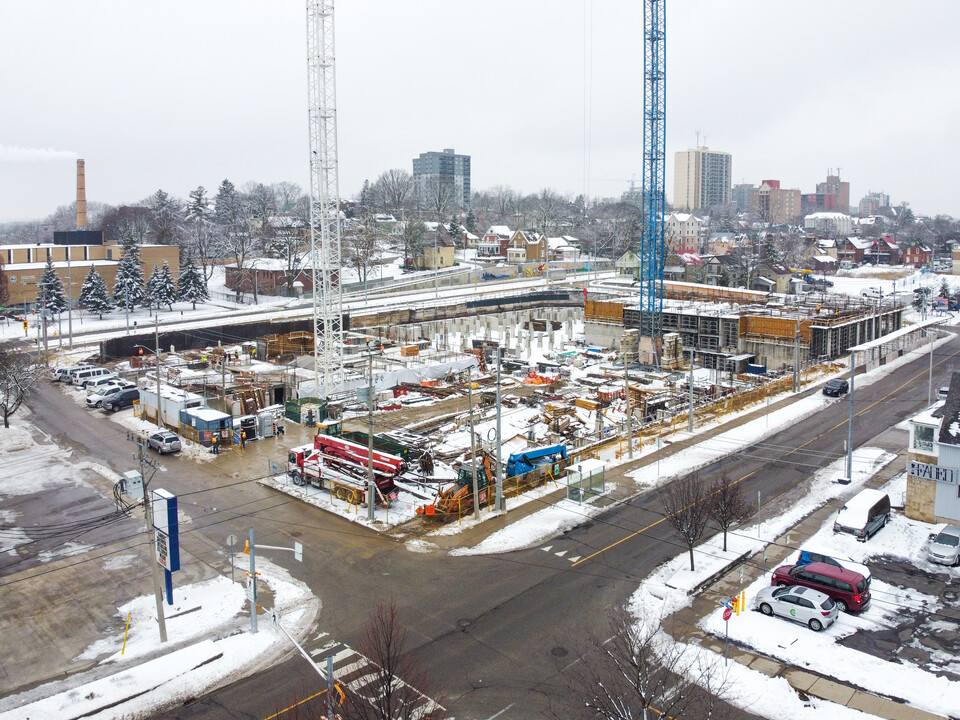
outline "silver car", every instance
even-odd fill
[[[163,430],[154,433],[148,437],[148,446],[154,449],[161,455],[166,453],[179,452],[181,449],[181,441],[177,435],[167,430]]]
[[[930,535],[930,545],[928,549],[928,560],[934,563],[952,566],[960,565],[960,527],[948,523],[939,533]]]
[[[813,631],[819,631],[833,624],[839,613],[838,605],[824,593],[802,586],[786,586],[782,587],[770,586],[761,590],[757,595],[756,606],[764,615],[778,615],[808,625]]]

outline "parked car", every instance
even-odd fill
[[[839,397],[849,392],[849,384],[847,380],[835,378],[828,381],[824,386],[822,392],[824,395],[834,397]]]
[[[815,562],[820,562],[846,569],[859,573],[865,577],[869,586],[872,580],[872,573],[868,567],[849,558],[832,551],[828,551],[806,544],[800,549],[795,562],[798,566]]]
[[[839,613],[839,606],[826,594],[808,587],[796,586],[772,587],[760,589],[756,600],[758,609],[765,615],[776,615],[808,625],[813,631],[819,631],[833,624]]]
[[[129,407],[133,406],[134,402],[138,401],[141,393],[137,387],[134,387],[115,391],[113,394],[105,395],[101,402],[101,407],[105,410],[113,412]]]
[[[925,286],[921,286],[913,289],[913,293],[920,295],[925,295],[931,293],[931,289]]]
[[[882,298],[883,294],[880,288],[872,287],[867,288],[861,292],[861,296],[867,298],[874,299],[878,299]]]
[[[859,541],[864,542],[885,526],[890,516],[891,510],[889,496],[880,490],[872,489],[864,489],[847,501],[838,513],[833,528],[834,533],[843,532],[853,534]]]
[[[939,533],[930,535],[930,546],[928,550],[928,560],[934,563],[952,566],[960,565],[960,527],[948,523]]]
[[[148,446],[154,449],[161,455],[166,453],[179,452],[181,449],[181,442],[179,437],[171,431],[166,430],[162,430],[151,434],[148,438]]]
[[[938,401],[945,400],[949,393],[949,386],[946,386],[938,388],[936,398]]]
[[[867,580],[860,574],[849,570],[824,563],[815,562],[803,565],[786,565],[779,567],[774,571],[771,585],[786,586],[799,585],[811,588],[826,594],[837,604],[840,611],[860,612],[868,608],[871,598]]]
[[[87,406],[93,408],[101,407],[104,398],[116,393],[120,390],[136,386],[126,381],[116,380],[104,384],[94,389],[87,395],[86,402]]]

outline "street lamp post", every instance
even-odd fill
[[[155,337],[156,347],[153,351],[156,355],[157,394],[157,427],[163,429],[162,412],[162,390],[161,361],[161,355],[159,346],[158,329],[156,318],[155,319]],[[145,346],[137,344],[134,348],[140,348],[149,352],[151,349]]]

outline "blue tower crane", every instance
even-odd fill
[[[639,336],[652,339],[655,347],[659,346],[659,340],[662,334],[662,300],[664,253],[664,229],[663,222],[665,207],[664,179],[665,157],[665,0],[644,0],[644,108],[642,204],[643,222],[639,254],[640,318]]]

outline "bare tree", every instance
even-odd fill
[[[668,520],[687,547],[689,552],[691,572],[695,569],[694,554],[693,549],[703,536],[709,516],[707,499],[703,481],[698,473],[692,473],[672,483],[658,493]]]
[[[361,219],[361,223],[354,232],[344,238],[343,264],[356,270],[360,282],[365,284],[369,277],[371,270],[382,263],[380,256],[384,243],[384,239],[371,212]]]
[[[727,533],[730,527],[742,523],[751,517],[756,509],[749,503],[744,494],[740,482],[732,482],[725,471],[711,485],[708,491],[707,509],[709,516],[721,529],[723,533],[723,550],[727,551]]]
[[[20,352],[5,348],[0,348],[0,413],[3,417],[4,428],[10,428],[10,418],[20,407],[33,391],[40,377],[41,369],[35,364],[34,360],[28,353]]]
[[[215,233],[214,219],[206,189],[202,185],[189,193],[189,199],[185,211],[185,220],[189,230],[188,245],[188,254],[192,255],[200,264],[206,282],[212,278],[214,261],[218,253],[217,233]]]
[[[344,687],[346,698],[340,713],[345,720],[417,720],[428,717],[434,720],[442,717],[443,710],[427,696],[431,691],[427,674],[418,658],[409,647],[408,629],[400,623],[395,600],[391,599],[388,603],[379,603],[369,617],[357,649],[377,666],[376,676],[361,688]]]
[[[414,192],[414,181],[410,173],[402,169],[391,169],[380,174],[371,188],[372,198],[374,206],[380,209],[396,212],[402,211],[408,207]]]
[[[730,690],[721,662],[706,662],[691,646],[674,642],[663,632],[658,618],[635,618],[624,608],[613,610],[602,633],[589,636],[577,649],[579,658],[563,672],[563,690],[557,697],[559,707],[552,713],[559,718],[576,718],[604,720],[658,720],[665,718],[700,720],[706,718],[713,720],[734,716],[723,698]]]
[[[444,223],[452,210],[457,207],[454,185],[451,178],[443,178],[436,176],[429,176],[421,182],[418,188],[419,205],[425,212],[428,217],[440,223]]]

